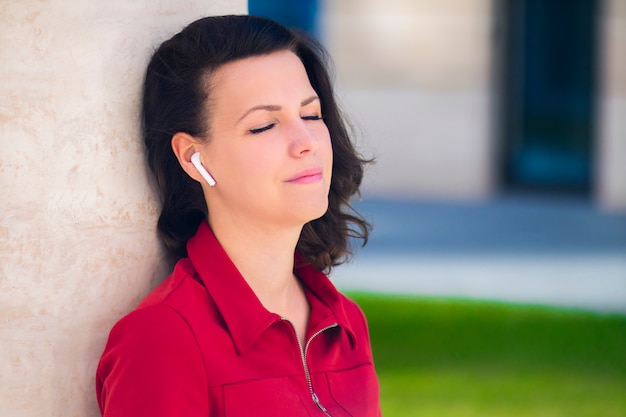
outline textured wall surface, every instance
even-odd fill
[[[598,128],[599,140],[597,164],[597,186],[599,203],[606,208],[626,211],[626,1],[620,0],[610,0],[603,3],[604,7],[601,26],[603,45],[601,56],[602,67],[601,82],[602,93],[599,104],[599,124]]]
[[[138,128],[138,110],[140,86],[149,55],[158,44],[191,21],[208,14],[246,13],[246,0],[203,1],[199,0],[145,0],[69,1],[3,0],[0,4],[0,278],[0,417],[38,416],[99,416],[94,395],[94,370],[112,324],[125,313],[168,271],[155,232],[157,203],[148,179]]]

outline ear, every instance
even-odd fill
[[[199,182],[202,183],[202,176],[194,166],[191,161],[191,156],[198,150],[201,143],[198,139],[186,133],[178,132],[172,137],[171,142],[172,149],[181,167],[190,177]]]

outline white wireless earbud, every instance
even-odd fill
[[[198,171],[211,187],[215,186],[216,182],[214,179],[204,167],[201,162],[200,159],[200,152],[197,152],[192,155],[191,160],[192,164],[195,166]]]

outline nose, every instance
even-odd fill
[[[315,152],[319,146],[319,140],[316,134],[315,127],[313,126],[307,125],[307,121],[300,119],[299,121],[295,121],[292,127],[289,131],[290,145],[290,154],[295,157],[303,156],[308,153]]]

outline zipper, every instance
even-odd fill
[[[332,417],[328,412],[319,399],[313,388],[310,373],[306,359],[307,352],[311,342],[315,338],[322,333],[327,330],[338,326],[338,324],[334,323],[323,328],[315,332],[307,341],[304,347],[304,349],[297,335],[296,329],[291,321],[285,318],[281,318],[290,324],[294,332],[299,349],[305,374],[306,379],[310,394],[313,401],[322,412],[328,417]]]

